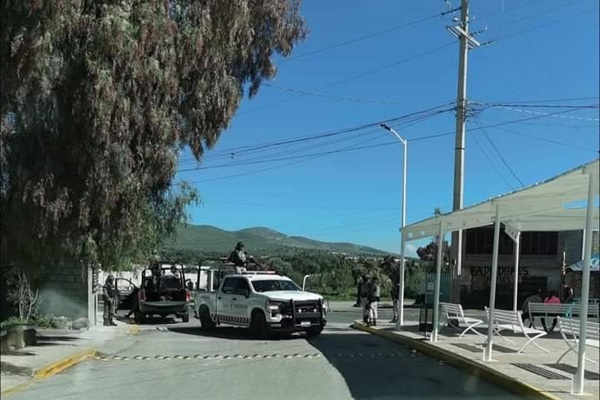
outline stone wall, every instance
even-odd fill
[[[61,262],[54,265],[46,267],[43,276],[42,282],[40,288],[39,311],[45,314],[52,314],[56,316],[65,316],[72,319],[82,318],[90,318],[90,301],[91,297],[90,292],[90,286],[88,280],[91,276],[86,268],[85,268],[78,262]]]

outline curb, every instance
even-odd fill
[[[34,380],[41,380],[52,376],[82,361],[89,357],[93,356],[97,352],[96,348],[90,348],[75,354],[71,356],[61,359],[37,370],[34,374]]]
[[[7,389],[1,392],[0,395],[3,398],[7,397],[20,391],[33,384],[33,380],[29,380],[31,381],[24,382]]]
[[[35,371],[31,380],[17,385],[7,389],[1,392],[0,395],[2,398],[16,393],[36,383],[59,373],[84,360],[96,354],[96,348],[90,348],[59,360],[43,367]]]
[[[410,347],[420,352],[429,356],[443,361],[448,364],[463,370],[524,397],[530,399],[541,399],[560,400],[560,398],[552,394],[539,389],[515,378],[462,356],[430,344],[426,342],[410,338],[387,331],[372,328],[355,322],[350,326],[354,329],[370,333]]]

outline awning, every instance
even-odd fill
[[[587,192],[589,179],[585,171],[590,170],[598,171],[600,164],[598,159],[543,182],[503,195],[491,198],[478,204],[453,212],[441,215],[408,225],[402,229],[403,235],[407,241],[416,240],[437,235],[439,230],[440,222],[443,222],[445,232],[461,230],[490,225],[494,222],[498,205],[502,222],[522,231],[558,231],[577,230],[585,228],[585,208],[571,208],[571,204],[581,200]],[[598,227],[600,215],[596,207],[594,218],[594,224]]]
[[[596,253],[591,256],[591,260],[590,271],[595,272],[596,272],[600,271],[600,253]],[[578,262],[567,267],[568,268],[572,271],[576,272],[580,272],[583,271],[584,261],[582,260]]]

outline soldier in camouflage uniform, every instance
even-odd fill
[[[114,285],[114,278],[111,274],[106,279],[105,283],[102,288],[103,300],[103,326],[116,326],[117,324],[113,321],[115,312],[116,304],[116,289]]]

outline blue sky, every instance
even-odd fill
[[[278,75],[252,99],[245,99],[230,126],[198,165],[187,152],[181,155],[179,179],[195,183],[203,202],[190,210],[192,224],[209,224],[228,230],[264,225],[287,234],[327,241],[349,241],[399,253],[400,206],[402,179],[402,145],[388,132],[376,126],[378,122],[432,109],[414,117],[401,119],[388,123],[409,141],[407,192],[407,223],[430,217],[437,206],[445,212],[452,208],[455,115],[451,110],[457,89],[458,43],[446,29],[459,14],[440,16],[449,6],[441,0],[411,2],[392,0],[366,1],[304,1],[302,9],[309,28],[308,39],[296,47],[291,60],[278,60]],[[491,45],[469,51],[468,99],[476,103],[467,124],[464,206],[546,179],[597,157],[599,145],[599,109],[566,108],[562,106],[599,105],[599,5],[597,0],[471,0],[471,32],[487,29],[476,38]],[[449,9],[459,7],[460,1],[452,0]],[[336,46],[369,35],[373,37]],[[284,144],[278,143],[299,138],[305,139]],[[329,132],[338,132],[330,136],[318,135]]]

